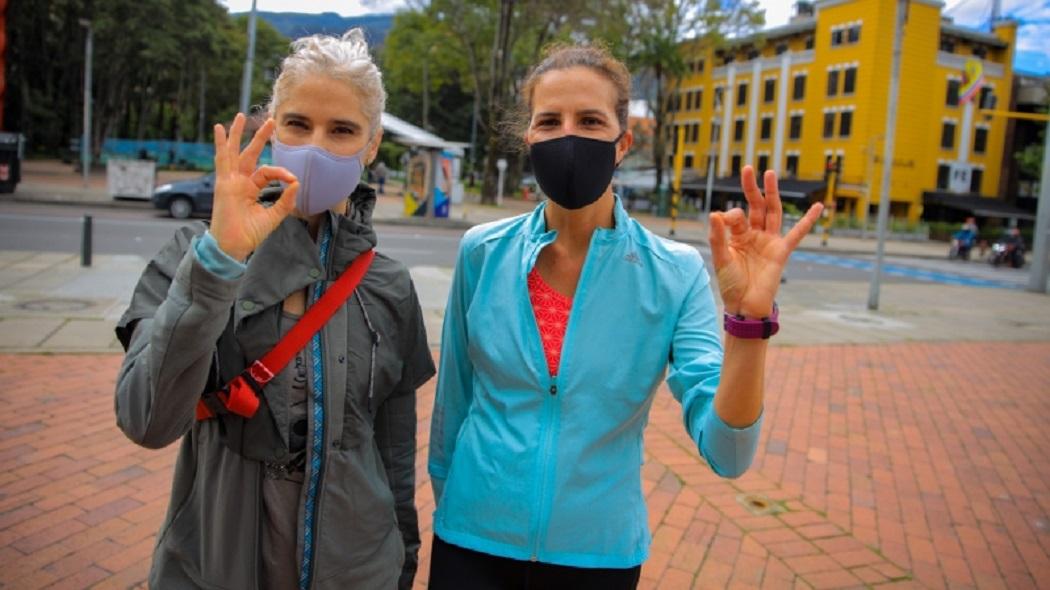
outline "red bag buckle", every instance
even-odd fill
[[[249,368],[229,382],[224,388],[213,395],[228,412],[247,418],[253,417],[260,405],[259,394],[263,386],[275,377],[273,373],[259,361],[255,361]],[[203,397],[197,403],[195,415],[198,421],[213,418],[216,414]]]

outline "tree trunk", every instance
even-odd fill
[[[658,191],[663,183],[663,176],[665,156],[665,139],[664,123],[667,113],[667,108],[663,83],[663,74],[662,69],[658,64],[654,71],[655,76],[657,97],[656,98],[656,109],[654,109],[655,123],[653,149],[653,155],[655,170],[655,182],[654,191]]]
[[[515,0],[501,0],[498,30],[495,38],[491,66],[491,74],[489,96],[489,133],[486,145],[486,153],[481,202],[485,204],[494,204],[498,190],[498,169],[496,164],[499,158],[505,157],[502,135],[499,131],[506,91],[507,65],[509,61],[509,40]]]

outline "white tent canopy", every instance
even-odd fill
[[[384,112],[381,117],[382,125],[385,133],[394,141],[408,146],[447,150],[458,156],[464,156],[464,148],[469,147],[469,143],[448,141],[432,133],[388,113]]]

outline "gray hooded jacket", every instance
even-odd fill
[[[373,190],[361,184],[352,196],[349,216],[329,214],[323,222],[333,229],[327,266],[320,263],[318,248],[300,219],[287,218],[252,255],[241,278],[226,281],[203,267],[191,250],[192,239],[207,229],[202,222],[181,228],[145,269],[116,331],[127,352],[116,386],[116,423],[133,442],[148,448],[162,448],[181,438],[169,508],[155,548],[149,580],[151,588],[259,589],[260,582],[261,483],[265,462],[288,459],[289,387],[280,376],[264,388],[259,411],[249,420],[230,415],[197,423],[193,414],[200,395],[227,382],[277,344],[282,303],[290,293],[311,288],[321,277],[330,284],[358,254],[376,245],[370,217],[376,199]],[[356,291],[322,328],[325,426],[314,530],[313,589],[381,589],[410,587],[416,570],[419,535],[414,501],[416,429],[415,390],[435,373],[414,287],[405,266],[379,254]],[[299,552],[302,556],[303,514],[299,514]],[[313,454],[307,444],[307,477]],[[369,323],[379,336],[375,349]],[[307,441],[313,440],[313,417]]]

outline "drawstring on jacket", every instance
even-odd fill
[[[380,333],[374,328],[363,302],[361,294],[359,290],[355,289],[357,300],[366,324],[371,336],[371,347],[368,390],[368,410],[370,414],[373,412],[372,403],[373,405],[376,353],[381,339]]]

